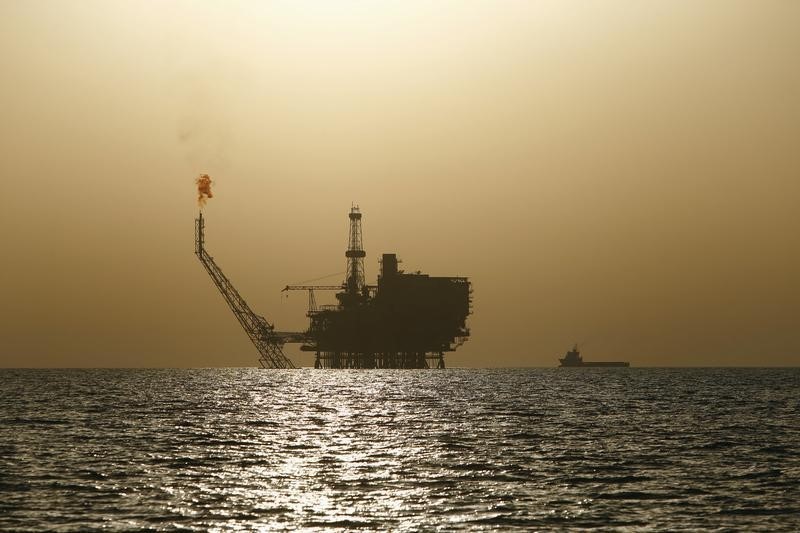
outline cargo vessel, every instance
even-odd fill
[[[590,362],[584,361],[578,349],[578,345],[576,343],[572,349],[567,352],[564,357],[559,359],[560,363],[560,367],[629,367],[631,363],[620,361],[598,361]]]

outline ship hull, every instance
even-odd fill
[[[566,363],[566,364],[562,362],[560,366],[563,367],[629,367],[631,363],[627,362],[584,362],[569,364],[571,363]]]

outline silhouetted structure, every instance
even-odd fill
[[[295,364],[283,354],[282,345],[286,342],[288,334],[275,333],[273,326],[267,322],[265,318],[254,313],[213,259],[206,251],[204,247],[204,221],[202,211],[196,220],[195,231],[195,252],[236,317],[260,354],[259,362],[262,368],[295,368]]]
[[[606,362],[599,361],[597,362],[587,362],[583,360],[578,349],[578,345],[576,343],[572,349],[566,353],[564,357],[559,359],[561,367],[629,367],[631,363],[618,361]]]
[[[259,362],[265,368],[294,368],[281,349],[284,343],[301,342],[303,351],[316,352],[315,368],[445,368],[444,353],[454,350],[470,337],[465,321],[471,312],[471,285],[466,277],[432,277],[418,272],[408,274],[399,269],[396,254],[383,254],[377,286],[365,283],[364,259],[366,254],[363,248],[361,224],[362,216],[357,206],[349,212],[350,228],[345,282],[340,285],[286,286],[283,290],[307,290],[309,295],[309,329],[300,333],[279,333],[262,317],[253,313],[204,249],[204,224],[202,213],[196,222],[196,253],[261,355]],[[314,290],[337,290],[337,304],[317,307]]]

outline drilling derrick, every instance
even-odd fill
[[[367,253],[363,250],[361,220],[362,216],[357,205],[351,208],[349,215],[350,224],[348,248],[345,253],[347,260],[347,266],[345,282],[345,294],[346,298],[339,298],[343,305],[346,305],[357,301],[362,294],[365,284],[365,280],[364,259]]]

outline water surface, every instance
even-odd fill
[[[309,370],[205,369],[191,370],[0,370],[0,530],[217,530],[361,528],[367,530],[548,530],[566,528],[688,530],[726,528],[769,531],[800,530],[800,369],[594,369],[459,370]]]

